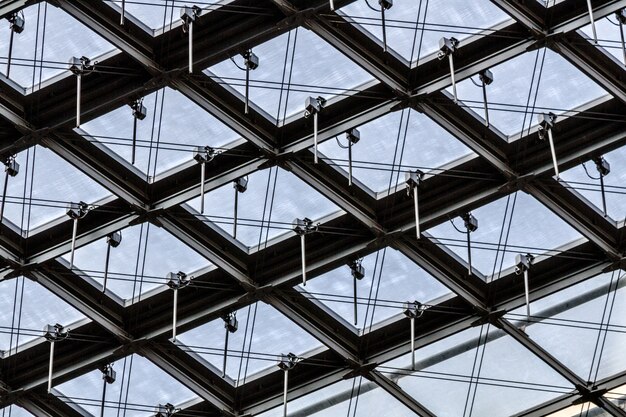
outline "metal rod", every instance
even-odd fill
[[[349,167],[348,172],[349,186],[352,186],[352,140],[349,139],[348,142],[348,151]]]
[[[125,0],[122,0],[121,5],[121,6],[120,25],[124,25],[125,17]]]
[[[387,53],[387,40],[386,31],[385,12],[385,8],[381,6],[381,13],[382,29],[383,47],[383,51]]]
[[[0,208],[0,222],[2,222],[3,218],[4,208],[5,210],[6,198],[7,190],[8,186],[9,172],[10,171],[6,170],[5,175],[2,198],[2,205]]]
[[[587,3],[589,15],[591,23],[594,41],[597,45],[598,41],[596,29],[595,22],[593,14],[593,9],[591,4],[591,0],[587,0]]]
[[[244,113],[247,115],[249,112],[249,87],[250,69],[248,63],[246,66],[246,71],[245,92],[245,104]]]
[[[318,162],[318,154],[317,150],[318,136],[318,114],[314,113],[313,117],[314,119],[314,163],[317,164]]]
[[[53,366],[54,350],[54,346],[55,342],[51,340],[50,345],[50,354],[49,363],[48,382],[47,391],[49,395],[51,392],[52,384]]]
[[[81,102],[81,90],[82,74],[77,74],[77,93],[76,114],[76,127],[80,127],[81,122],[80,117],[81,119],[81,108],[80,110]]]
[[[415,332],[414,321],[415,321],[414,317],[410,317],[410,324],[411,342],[412,362],[412,370],[414,371],[416,367],[415,364]]]
[[[284,378],[284,383],[283,404],[283,417],[287,417],[287,402],[288,382],[288,371],[289,370],[285,369]]]
[[[354,294],[353,292],[354,300],[354,321],[355,327],[358,323],[358,314],[357,309],[358,311],[357,304],[357,279],[355,275],[354,280]]]
[[[420,218],[419,214],[418,195],[418,188],[417,186],[413,188],[414,204],[415,213],[416,233],[416,238],[419,240],[421,236]]]
[[[177,311],[178,293],[177,295],[178,289],[174,289],[173,308],[173,317],[172,338],[174,343],[176,340],[177,317]]]
[[[454,100],[456,104],[458,100],[457,96],[457,92],[455,78],[455,72],[454,67],[453,56],[451,53],[448,55],[449,61],[450,71],[452,84]]]
[[[305,246],[305,235],[303,234],[299,236],[301,236],[301,248],[302,268],[302,278],[303,286],[306,286],[306,267]]]
[[[8,53],[7,68],[6,77],[9,78],[10,76],[10,72],[12,56],[13,45],[14,39],[14,35],[15,31],[11,28],[9,47]]]
[[[227,327],[226,329],[225,342],[223,356],[223,360],[222,377],[226,377],[227,357],[228,347],[229,335],[229,331]]]
[[[102,393],[101,410],[100,417],[104,417],[105,404],[106,394],[106,389],[107,383],[105,379],[103,379],[103,389]]]
[[[334,1],[335,0],[330,0],[330,10],[333,11],[335,10]]]
[[[529,291],[529,287],[528,270],[524,270],[524,276],[525,296],[526,307],[527,317],[527,325],[530,321],[530,308]]]
[[[471,233],[469,229],[467,229],[467,239],[468,259],[468,275],[472,276],[472,265],[471,248],[471,244],[470,233]]]
[[[554,169],[557,180],[559,180],[559,171],[558,166],[555,149],[554,145],[552,132],[551,128],[548,128],[548,134],[550,147],[553,161]]]
[[[204,212],[204,208],[205,202],[204,204],[205,194],[205,164],[203,161],[201,164],[201,172],[200,193],[200,199],[201,197],[200,206],[200,213],[203,214]]]
[[[134,166],[135,163],[136,155],[136,147],[137,127],[137,116],[135,115],[134,114],[133,119],[134,117],[133,126],[132,149],[131,162]]]
[[[103,288],[102,292],[105,293],[106,291],[108,274],[111,246],[110,244],[107,244],[107,248],[105,262],[104,277],[103,284]]]
[[[623,53],[624,59],[624,64],[626,67],[626,44],[624,32],[624,26],[626,25],[620,24],[620,35]]]
[[[237,231],[238,205],[238,195],[239,193],[235,187],[235,192],[234,209],[234,213],[233,232],[233,236],[236,240],[237,235]]]
[[[190,21],[189,26],[189,39],[188,43],[189,49],[188,56],[189,54],[189,73],[191,74],[193,71],[193,21]]]
[[[70,269],[73,268],[74,257],[75,249],[75,245],[77,233],[77,230],[78,218],[74,218],[73,221],[73,228],[71,246],[70,265]]]
[[[601,191],[602,201],[604,216],[607,217],[606,194],[605,195],[604,179],[603,181],[604,175],[602,174],[600,174],[600,179]],[[1,216],[0,214],[0,218],[1,220]]]
[[[485,119],[485,127],[489,127],[490,124],[489,119],[488,106],[487,97],[487,93],[486,84],[483,82],[482,86],[483,94],[484,109]]]

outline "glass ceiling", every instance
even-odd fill
[[[8,109],[34,124],[35,137],[48,128],[101,144],[111,153],[98,169],[116,169],[121,187],[144,179],[145,211],[155,208],[164,198],[179,204],[165,209],[168,216],[179,216],[182,210],[225,236],[206,249],[222,258],[214,264],[187,245],[179,232],[147,222],[139,225],[120,224],[99,212],[92,213],[84,235],[91,242],[76,249],[72,272],[99,291],[103,288],[107,243],[104,230],[121,227],[122,243],[110,251],[105,303],[65,283],[32,280],[52,266],[68,275],[67,228],[54,228],[67,220],[66,204],[81,201],[97,206],[117,198],[123,215],[136,211],[135,202],[117,196],[61,156],[40,145],[26,147],[18,143],[19,175],[8,177],[0,241],[0,350],[3,356],[3,379],[14,394],[3,401],[2,417],[38,415],[20,397],[75,404],[84,417],[100,415],[103,380],[100,367],[115,357],[116,382],[106,387],[104,417],[153,416],[158,404],[172,403],[181,409],[178,415],[217,415],[217,411],[188,379],[139,355],[144,342],[162,347],[166,363],[189,373],[173,354],[175,348],[197,360],[207,378],[205,396],[218,389],[229,406],[258,409],[254,416],[282,417],[280,354],[292,353],[301,359],[315,357],[287,392],[289,417],[360,417],[417,415],[397,398],[420,404],[437,417],[509,417],[568,394],[583,402],[552,413],[543,410],[534,415],[559,417],[610,416],[605,408],[584,402],[573,383],[551,368],[546,360],[494,325],[476,323],[500,294],[493,281],[512,271],[517,253],[560,261],[564,269],[541,276],[546,285],[538,289],[530,272],[531,316],[526,318],[526,306],[515,305],[503,317],[583,380],[609,387],[604,398],[624,408],[626,366],[622,348],[626,342],[626,273],[602,271],[615,259],[602,256],[604,247],[586,239],[596,231],[572,226],[529,194],[516,191],[504,197],[486,186],[471,183],[467,198],[443,185],[435,199],[445,221],[421,233],[450,255],[442,260],[464,268],[469,261],[465,229],[459,214],[471,206],[479,228],[470,235],[473,272],[487,284],[474,290],[485,305],[459,295],[425,271],[439,266],[416,263],[392,245],[399,240],[410,241],[403,251],[430,256],[408,228],[398,235],[371,227],[392,210],[403,227],[413,220],[413,208],[405,196],[404,171],[419,169],[433,177],[464,162],[478,173],[494,167],[426,115],[406,107],[411,97],[387,87],[355,62],[381,51],[319,35],[307,25],[308,19],[326,19],[328,31],[349,23],[382,45],[380,5],[377,0],[354,0],[334,13],[317,3],[291,17],[272,2],[126,0],[129,34],[137,25],[155,36],[151,60],[171,53],[157,35],[170,29],[180,31],[180,7],[196,5],[204,9],[199,21],[215,11],[237,30],[227,40],[212,27],[199,25],[198,31],[216,44],[195,54],[219,62],[203,71],[234,97],[244,101],[243,51],[251,47],[261,65],[250,73],[249,100],[255,111],[277,125],[265,140],[275,140],[276,152],[254,149],[231,166],[215,160],[220,186],[186,202],[180,197],[199,177],[192,151],[199,145],[224,150],[247,141],[228,126],[246,117],[242,107],[230,109],[234,118],[210,114],[176,89],[167,86],[142,98],[149,115],[138,123],[136,162],[132,164],[133,113],[127,104],[150,85],[121,73],[120,88],[101,87],[103,115],[76,128],[37,125],[38,114],[51,100],[71,110],[75,92],[60,89],[57,76],[69,76],[67,61],[72,55],[93,58],[116,52],[120,67],[141,65],[127,50],[121,51],[58,7],[42,2],[24,8],[25,30],[14,37],[10,77],[0,77],[6,91],[17,84],[25,96],[0,95],[0,152],[6,161],[17,139]],[[573,110],[602,97],[609,112],[603,126],[617,132],[624,103],[607,95],[602,77],[588,76],[554,50],[539,48],[490,67],[496,80],[486,88],[491,128],[508,139],[499,144],[508,153],[517,139],[532,153],[533,140],[519,139],[536,128],[537,114],[552,111],[561,119],[577,116]],[[503,42],[491,33],[514,20],[490,0],[397,1],[386,13],[388,50],[406,64],[406,73],[396,74],[412,92],[411,68],[435,58],[441,36],[458,38],[464,47],[478,34],[500,47]],[[573,211],[589,205],[602,212],[598,173],[591,158],[603,149],[612,171],[604,179],[609,226],[617,257],[625,244],[620,222],[626,215],[624,194],[626,147],[618,133],[609,138],[598,130],[598,120],[582,116],[575,149],[560,148],[576,166],[565,171],[559,184],[575,194]],[[174,343],[162,334],[172,317],[155,317],[154,295],[167,290],[165,275],[179,270],[191,276],[213,274],[233,285],[215,288],[208,300],[192,288],[185,296],[192,301],[180,314],[190,324]],[[77,355],[55,360],[62,367],[81,366],[45,397],[41,376],[47,363],[35,349],[43,342],[43,325],[58,323],[73,329],[89,324],[98,336],[77,341]],[[308,96],[330,100],[321,115],[338,135],[320,144],[320,163],[294,174],[283,161],[306,161],[311,149],[286,152],[303,133],[284,128],[298,125]],[[286,257],[300,246],[291,221],[306,217],[323,226],[331,220],[337,231],[319,235],[320,247],[341,235],[346,247],[318,256],[306,287],[295,284],[301,260]],[[617,80],[625,79],[619,31],[613,15],[597,20],[599,43]],[[477,75],[458,82],[459,105],[474,113],[449,121],[462,130],[473,116],[483,117],[483,99]],[[287,311],[265,293],[293,288],[328,314],[319,317]],[[417,324],[416,369],[412,369],[408,335],[397,334],[398,325],[409,327],[402,304],[414,300],[432,308]],[[105,0],[108,12],[95,17],[87,7],[83,21],[101,25],[117,37],[121,0]],[[127,342],[110,333],[112,321],[128,332],[129,304],[145,321]],[[373,363],[386,389],[364,377],[343,379],[354,363]],[[352,147],[354,185],[347,186],[347,144],[344,129],[357,126],[361,140]],[[225,381],[221,381],[226,332],[222,316],[235,311],[239,330],[229,335]],[[259,157],[268,162],[247,176],[247,191],[236,194],[232,181]],[[7,74],[9,25],[3,20],[0,73]],[[479,64],[500,58],[469,47],[462,51]],[[356,282],[346,262],[360,258],[366,275]],[[49,93],[38,106],[27,96],[45,81]],[[184,68],[186,56],[172,53],[172,68]],[[380,96],[365,101],[362,90],[374,86]],[[341,210],[354,202],[366,215]],[[107,306],[111,300],[120,304],[121,318]],[[267,262],[263,285],[255,276]],[[586,244],[566,257],[562,250]],[[541,160],[532,154],[530,173]],[[506,182],[500,173],[494,179],[498,187]],[[576,28],[590,38],[591,27]],[[57,295],[43,286],[58,284]],[[455,283],[474,291],[466,280]],[[395,72],[382,61],[380,70]],[[270,391],[275,398],[256,398]],[[301,396],[304,387],[318,388]],[[380,109],[378,101],[395,105]],[[556,128],[568,141],[572,135]],[[171,77],[195,77],[184,72]],[[28,128],[18,133],[30,139]]]

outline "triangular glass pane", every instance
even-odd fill
[[[340,211],[338,207],[294,175],[276,167],[267,170],[258,171],[248,176],[248,186],[247,191],[238,195],[238,217],[237,240],[250,247],[258,245],[281,234],[289,233],[292,229],[292,220],[307,217],[315,221],[327,215]],[[233,235],[235,189],[232,184],[228,184],[206,194],[204,219],[213,222],[229,234]],[[187,202],[193,209],[199,212],[200,208],[200,197]]]
[[[558,251],[551,253],[554,249],[583,237],[559,217],[532,197],[522,192],[517,192],[474,210],[472,214],[478,221],[478,229],[471,234],[472,266],[486,276],[494,274],[499,278],[499,272],[515,265],[515,256],[520,253],[530,253],[536,256],[542,254],[558,255]],[[457,217],[448,222],[443,223],[429,230],[432,237],[451,250],[466,263],[468,258],[465,228],[462,220]],[[503,246],[506,241],[506,253]],[[511,210],[513,215],[511,220]]]
[[[607,53],[613,56],[620,65],[626,65],[624,54],[622,49],[619,24],[615,15],[611,14],[604,18],[595,21],[595,23],[598,40],[597,46]],[[591,23],[580,30],[593,42],[593,31]],[[622,29],[626,34],[626,29],[622,25]]]
[[[57,7],[52,7],[46,1],[23,9],[25,24],[23,32],[14,36],[14,40],[10,73],[10,78],[23,87],[29,87],[62,73],[69,73],[69,66],[68,62],[72,56],[80,57],[85,56],[93,60],[106,53],[115,50],[113,46],[86,26],[76,20]],[[0,71],[6,76],[9,42],[5,41],[0,44],[0,56],[4,57],[0,62]],[[9,25],[3,25],[2,32],[3,39],[9,39]]]
[[[324,417],[349,416],[362,417],[387,416],[402,417],[413,417],[418,416],[377,385],[363,378],[359,378],[351,380],[341,381],[302,397],[288,402],[288,416]],[[283,411],[281,406],[257,415],[260,417],[283,417]]]
[[[34,415],[20,407],[16,405],[12,405],[7,407],[0,409],[0,413],[1,412],[3,417],[31,417]]]
[[[472,415],[508,416],[573,390],[572,386],[533,354],[501,331],[488,325],[468,330],[418,350],[416,354],[416,372],[411,371],[411,354],[405,355],[379,367],[399,384],[407,392],[438,416],[445,417]],[[487,343],[479,345],[479,340],[484,341],[487,336]],[[470,385],[472,376],[474,383]]]
[[[494,67],[490,68],[494,78],[493,83],[487,86],[487,97],[491,124],[506,135],[511,135],[524,131],[537,124],[537,114],[552,112],[563,117],[569,116],[568,112],[608,93],[558,54],[547,49],[540,49],[536,51],[523,54]],[[459,100],[483,118],[483,92],[477,75],[456,84]],[[450,93],[453,89],[447,88]]]
[[[626,182],[626,167],[622,162],[626,160],[626,147],[622,147],[603,156],[610,165],[611,172],[603,178],[605,189],[605,194],[607,213],[610,218],[619,221],[623,220],[626,215],[624,208],[626,205],[626,193],[623,186]],[[583,198],[603,212],[602,194],[600,184],[599,173],[594,162],[590,161],[583,166],[582,164],[568,170],[561,174],[561,179],[565,181],[565,185],[574,192],[582,196]]]
[[[393,188],[396,184],[404,182],[404,171],[419,169],[425,172],[439,173],[442,166],[473,152],[429,118],[413,110],[393,112],[358,127],[361,140],[352,146],[353,164],[353,174],[356,179],[373,191],[380,192]],[[347,139],[343,136],[322,143],[319,148],[324,155],[331,159],[331,163],[340,166],[344,171],[348,170],[348,150],[343,148],[348,145]]]
[[[616,404],[620,408],[623,410],[626,410],[626,384],[621,386],[615,389],[611,390],[603,396]]]
[[[271,120],[281,120],[297,112],[303,112],[306,98],[321,96],[328,100],[333,97],[353,93],[353,89],[373,79],[371,75],[364,70],[319,37],[313,31],[298,28],[255,47],[253,51],[260,61],[259,67],[250,73],[250,86],[249,99]],[[243,98],[245,93],[245,72],[241,70],[244,60],[238,56],[230,60],[226,60],[209,68],[206,72],[209,76],[217,76],[223,82],[233,87]]]
[[[145,97],[143,103],[149,115],[143,120],[137,122],[137,142],[135,167],[152,177],[185,162],[193,160],[193,153],[196,146],[210,146],[214,148],[222,147],[238,138],[236,133],[178,91],[167,87]],[[133,124],[134,120],[130,106],[125,106],[116,109],[107,114],[82,125],[83,132],[104,144],[127,161],[131,162],[132,150]]]
[[[388,248],[364,257],[362,262],[366,275],[362,280],[357,281],[357,289],[358,305],[357,314],[358,318],[356,327],[360,329],[367,328],[393,316],[401,314],[404,302],[416,300],[424,304],[431,304],[436,299],[451,293],[447,288],[397,250]],[[306,282],[307,286],[300,289],[309,293],[313,297],[318,299],[339,315],[345,322],[354,325],[353,297],[354,283],[350,268],[346,267],[338,268]]]
[[[43,336],[43,329],[45,325],[58,323],[66,326],[85,318],[80,312],[46,289],[39,284],[20,276],[18,279],[0,281],[0,325],[4,330],[0,334],[0,350],[7,351],[26,342]]]
[[[160,404],[170,403],[176,406],[197,397],[194,393],[159,368],[147,359],[137,355],[132,355],[116,362],[113,369],[117,372],[115,383],[107,384],[104,417],[117,417],[119,412],[128,416],[153,416],[156,408]],[[103,379],[101,370],[95,370],[53,388],[62,394],[61,399],[65,401],[77,403],[93,415],[100,415],[102,404]]]
[[[9,178],[4,218],[23,230],[30,231],[52,220],[65,215],[68,203],[83,201],[89,204],[95,203],[112,194],[72,165],[51,151],[41,146],[36,146],[17,154],[16,161],[21,165],[17,176]]]
[[[598,276],[542,299],[531,303],[531,323],[525,330],[531,339],[540,345],[585,381],[596,381],[596,370],[601,348],[602,337],[599,338],[599,326],[606,308],[605,324],[612,296],[609,292],[610,285],[615,286],[615,281],[611,282],[611,278],[617,279],[617,274],[608,273]],[[617,358],[624,340],[608,339],[614,335],[610,331],[605,347],[609,353],[608,357],[602,359],[603,375],[597,374],[600,379],[617,366],[623,370],[626,363],[623,358]],[[508,319],[515,320],[521,325],[526,323],[526,311],[524,306],[506,315]],[[616,302],[615,319],[619,321],[618,316],[625,307]],[[607,305],[607,296],[609,296],[609,305]],[[532,287],[532,276],[529,283]],[[623,295],[621,291],[617,296]]]
[[[211,265],[211,263],[181,241],[162,228],[156,227],[148,223],[121,230],[122,240],[119,246],[111,249],[107,283],[107,290],[111,291],[123,299],[131,299],[167,283],[166,277],[168,273],[181,271],[189,274]],[[106,237],[75,250],[74,266],[76,273],[83,274],[99,287],[103,284],[107,245]],[[62,257],[69,263],[69,253]]]
[[[431,0],[427,2],[399,2],[385,12],[386,27],[388,47],[396,52],[408,62],[416,62],[418,57],[424,57],[439,50],[439,38],[444,37],[455,37],[460,41],[511,18],[487,0],[483,0],[468,2],[461,0]],[[370,33],[382,43],[382,23],[379,3],[375,1],[370,1],[371,7],[364,1],[356,1],[340,9],[339,14],[343,14],[347,20]],[[416,29],[416,21],[420,22]]]
[[[297,325],[268,304],[262,303],[256,303],[235,312],[240,326],[236,332],[229,334],[228,355],[226,374],[233,379],[240,381],[264,369],[275,368],[281,354],[293,353],[300,357],[312,350],[322,346],[320,342]],[[221,372],[223,365],[223,354],[226,330],[222,319],[217,319],[177,336],[178,340],[192,351],[198,354],[210,364]]]

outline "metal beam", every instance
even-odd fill
[[[53,394],[48,394],[42,389],[37,392],[32,392],[20,397],[17,401],[18,405],[35,416],[40,417],[57,417],[61,416],[68,417],[94,417],[81,407],[69,401],[67,402],[58,397],[62,394],[54,389]]]
[[[378,371],[373,371],[369,373],[369,377],[384,390],[390,394],[417,415],[421,417],[435,417],[435,415],[407,393],[398,385],[386,377]]]
[[[538,36],[545,32],[544,28],[545,24],[543,17],[545,13],[545,7],[538,2],[521,2],[513,0],[490,0],[492,2],[510,16],[530,30],[533,35]]]

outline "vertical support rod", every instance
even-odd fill
[[[105,404],[106,394],[106,388],[107,384],[106,380],[103,379],[103,387],[101,405],[101,410],[100,417],[104,417]]]
[[[587,0],[587,3],[589,15],[593,33],[594,43],[597,44],[598,42],[597,34],[596,29],[595,22],[593,14],[593,10],[591,2],[591,0]]]
[[[601,191],[602,201],[604,216],[607,217],[608,213],[607,215],[606,197],[605,193],[604,180],[603,181],[604,175],[602,174],[600,174],[600,181]],[[0,218],[1,220],[1,216],[0,214]]]
[[[189,59],[189,73],[191,74],[193,71],[193,22],[192,20],[189,24],[189,36],[188,45],[189,49],[188,53]]]
[[[223,356],[223,362],[222,375],[223,379],[226,375],[227,359],[228,352],[229,332],[228,328],[226,328],[225,342]]]
[[[177,316],[178,290],[179,289],[174,289],[173,292],[174,292],[173,305],[173,319],[172,336],[173,342],[176,342]]]
[[[421,236],[420,218],[419,214],[418,195],[418,188],[417,186],[413,189],[414,203],[415,216],[416,230],[416,238],[419,240]]]
[[[107,248],[105,262],[104,276],[103,283],[103,288],[102,292],[105,293],[106,291],[107,286],[107,282],[109,266],[110,257],[111,245],[107,243]]]
[[[246,69],[245,94],[245,104],[244,113],[247,115],[249,112],[249,90],[250,70],[249,65],[246,65]]]
[[[234,213],[233,232],[233,236],[236,240],[237,235],[238,211],[238,195],[239,193],[235,187]]]
[[[318,114],[316,113],[315,112],[313,116],[314,120],[314,163],[317,164],[318,162],[318,152],[317,148],[318,140]]]
[[[484,108],[485,120],[485,127],[489,127],[490,124],[489,119],[488,107],[487,94],[486,84],[483,82],[482,84]]]
[[[302,270],[302,278],[303,286],[306,286],[306,266],[305,245],[305,236],[306,235],[302,234],[300,235],[301,239],[301,250]]]
[[[381,12],[382,30],[383,46],[383,50],[386,54],[387,50],[387,42],[386,29],[385,12],[385,8],[381,6]]]
[[[620,24],[620,35],[623,53],[624,59],[624,64],[626,67],[626,42],[624,32],[624,26],[626,25]]]
[[[74,218],[73,221],[73,228],[71,246],[70,265],[70,269],[74,268],[73,267],[74,258],[75,250],[75,245],[77,233],[78,218]]]
[[[6,170],[5,175],[2,198],[2,205],[0,208],[0,221],[1,223],[3,219],[3,215],[5,207],[6,201],[6,197],[8,185],[9,174],[8,170]]]
[[[121,5],[121,6],[120,25],[124,25],[125,17],[125,0],[122,0]]]
[[[11,27],[10,34],[10,38],[8,54],[7,67],[6,77],[9,78],[10,76],[10,70],[11,66],[12,54],[14,39],[14,33],[15,31]]]
[[[548,134],[550,147],[551,151],[556,179],[559,180],[559,172],[557,159],[553,140],[552,129],[548,127]]]
[[[469,229],[467,229],[467,239],[468,259],[468,275],[471,276],[472,274],[472,265],[471,248],[471,244],[470,233],[471,233]]]
[[[201,199],[200,204],[200,213],[204,215],[205,195],[205,162],[203,162],[199,165],[201,165],[201,172],[200,193],[200,197]]]
[[[330,0],[330,10],[333,11],[335,10],[334,1],[335,0]]]
[[[134,117],[133,126],[132,149],[131,162],[134,166],[135,163],[136,155],[136,148],[137,128],[137,116],[135,115],[134,114],[133,119]]]
[[[455,72],[453,59],[453,55],[450,53],[448,56],[449,60],[450,72],[452,84],[454,100],[455,104],[456,103],[458,102],[457,93],[457,91],[455,79]]]
[[[412,362],[412,369],[414,372],[416,367],[415,364],[415,332],[414,321],[415,321],[414,317],[410,317],[410,326],[411,342]]]
[[[283,404],[283,417],[287,417],[287,403],[288,383],[288,371],[286,368],[284,371],[284,383]]]
[[[77,93],[76,114],[76,127],[80,127],[81,121],[81,92],[82,74],[77,74]]]
[[[349,167],[348,172],[349,186],[352,186],[352,140],[348,139],[348,151]]]
[[[528,270],[524,270],[524,277],[525,297],[526,306],[527,318],[527,324],[531,323],[530,322],[530,308],[529,291],[529,287]]]
[[[357,279],[355,275],[354,280],[354,291],[353,295],[354,299],[354,321],[355,327],[358,323],[358,315],[357,296]]]
[[[50,354],[49,363],[48,382],[47,391],[49,395],[51,393],[52,385],[53,366],[54,352],[54,348],[55,342],[51,340],[50,345]]]

